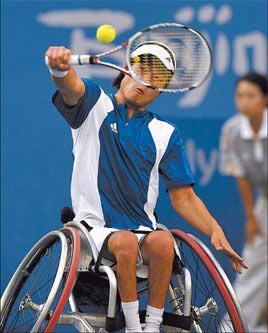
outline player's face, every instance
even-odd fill
[[[125,103],[128,103],[136,107],[142,108],[145,107],[153,101],[159,94],[160,93],[156,90],[145,86],[130,77],[131,76],[126,75],[122,81],[120,87],[120,93],[122,96]]]
[[[144,82],[149,83],[156,87],[161,88],[165,88],[170,81],[172,77],[171,73],[158,58],[155,57],[153,62],[146,62],[146,57],[143,61],[135,62],[132,64],[131,68],[138,78],[142,79]],[[124,102],[128,102],[128,103],[138,107],[144,107],[151,103],[160,93],[156,90],[146,86],[136,81],[129,76],[125,76],[121,83],[120,88],[120,92],[124,99]]]
[[[152,57],[152,55],[148,60],[146,56],[145,56],[144,56],[142,61],[132,64],[131,68],[132,70],[138,78],[156,87],[161,89],[166,88],[172,77],[171,71],[167,70],[167,69],[163,63],[156,57]]]
[[[235,99],[238,110],[245,115],[250,118],[255,116],[259,113],[263,112],[264,108],[266,107],[267,101],[267,100],[258,86],[250,81],[243,80],[238,83],[238,84],[236,88],[236,95]]]

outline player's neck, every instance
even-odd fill
[[[144,112],[146,110],[146,106],[141,107],[127,102],[126,104],[128,113],[128,119],[132,119],[131,118],[135,112]]]
[[[118,92],[115,94],[115,98],[118,105],[123,104],[125,104],[127,107],[128,115],[128,119],[132,119],[131,118],[135,112],[143,112],[145,111],[147,106],[139,106],[126,100],[123,95]]]

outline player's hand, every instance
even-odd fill
[[[239,273],[241,273],[242,266],[244,268],[248,268],[248,267],[243,258],[240,257],[233,249],[226,238],[223,231],[219,225],[218,225],[214,227],[213,228],[211,236],[211,242],[212,244],[216,249],[217,250],[222,252],[229,257],[232,266],[234,270],[235,270]]]
[[[63,71],[67,71],[71,68],[68,62],[72,54],[70,49],[66,48],[63,46],[50,46],[46,52],[46,56],[48,60],[48,63],[51,68]]]
[[[260,226],[255,217],[256,216],[253,216],[247,220],[246,227],[246,243],[252,243],[253,239],[258,235],[264,236],[264,234]]]

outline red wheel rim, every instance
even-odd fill
[[[179,239],[181,239],[191,247],[198,255],[203,263],[211,274],[218,288],[219,292],[222,296],[226,306],[229,311],[230,316],[236,332],[244,332],[244,329],[235,305],[229,292],[216,267],[211,259],[208,255],[198,243],[189,235],[187,233],[177,229],[172,229],[171,231],[173,235],[177,235]]]
[[[66,227],[63,229],[68,229],[70,232],[72,236],[73,242],[73,252],[72,261],[68,276],[63,290],[59,300],[46,328],[44,332],[46,333],[53,332],[54,327],[55,327],[60,316],[68,300],[73,287],[75,282],[77,269],[78,267],[80,255],[80,238],[78,234],[76,229],[72,227]]]

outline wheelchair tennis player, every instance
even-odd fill
[[[74,221],[85,221],[91,229],[91,234],[104,260],[116,261],[117,269],[118,287],[126,324],[126,332],[142,332],[138,311],[139,307],[136,286],[136,276],[147,277],[149,282],[148,304],[144,332],[159,332],[166,295],[171,275],[174,256],[173,238],[168,230],[159,230],[154,212],[158,195],[159,177],[162,177],[167,189],[171,203],[176,212],[194,227],[209,237],[213,246],[230,257],[232,266],[239,273],[242,267],[247,268],[246,263],[232,248],[226,238],[222,229],[193,190],[194,181],[179,131],[175,126],[148,109],[149,104],[158,97],[159,91],[135,81],[132,77],[120,73],[113,83],[119,90],[114,94],[106,94],[96,82],[88,78],[79,78],[75,70],[67,63],[71,56],[71,51],[64,47],[48,47],[46,54],[52,78],[57,90],[53,97],[53,103],[71,127],[74,161],[71,188],[72,204],[75,216]],[[150,48],[141,48],[135,51],[141,62],[144,50],[166,67],[166,80],[170,80],[175,60],[169,51],[161,45],[151,45]],[[157,73],[151,73],[150,80],[159,86]],[[132,230],[153,230],[148,234],[136,233]],[[166,56],[171,57],[171,61],[167,64]]]

